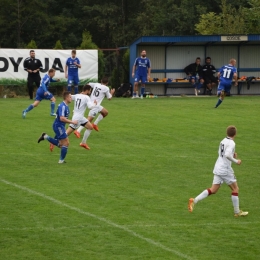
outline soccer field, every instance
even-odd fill
[[[111,260],[146,259],[235,260],[260,260],[260,207],[258,203],[260,178],[259,162],[260,158],[259,122],[260,96],[234,96],[226,98],[219,108],[214,109],[217,97],[165,98],[136,100],[120,98],[109,101],[104,100],[103,104],[109,111],[109,116],[99,123],[99,132],[93,131],[88,141],[91,150],[85,150],[79,146],[80,139],[70,135],[70,145],[65,164],[58,164],[60,150],[56,147],[51,154],[48,141],[37,143],[37,139],[44,130],[53,137],[52,124],[54,118],[50,116],[50,101],[44,101],[36,108],[27,114],[26,119],[21,119],[22,111],[31,103],[27,98],[11,99],[0,99],[1,123],[0,154],[0,260],[33,260],[37,259],[74,260]],[[225,136],[227,125],[236,125],[238,132],[236,139],[236,151],[242,162],[241,166],[233,165],[240,189],[239,196],[241,209],[250,212],[247,217],[234,218],[229,186],[224,185],[217,193],[198,203],[191,214],[187,209],[188,199],[197,195],[206,188],[210,188],[213,177],[212,171],[217,157],[219,143]]]

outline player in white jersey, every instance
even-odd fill
[[[92,125],[93,128],[97,131],[99,131],[98,126],[97,126],[100,121],[108,115],[108,111],[102,106],[101,105],[102,102],[105,97],[109,100],[111,100],[113,95],[115,91],[115,89],[108,90],[110,89],[107,87],[108,81],[108,79],[109,78],[106,77],[102,78],[101,83],[89,83],[89,84],[93,89],[92,93],[90,97],[92,103],[95,99],[97,103],[97,106],[96,106],[89,111],[88,118],[89,122],[92,122],[96,115],[99,113],[98,117]],[[81,146],[85,145],[88,138],[91,133],[92,129],[87,129],[84,134],[82,141],[80,144]],[[74,131],[74,134],[78,137],[76,138],[80,138],[80,132],[84,128],[80,126],[77,130]]]
[[[196,203],[212,194],[218,193],[217,192],[224,181],[232,190],[231,196],[232,202],[234,209],[234,217],[244,216],[248,215],[248,212],[243,212],[239,207],[239,203],[238,192],[239,190],[234,172],[231,166],[232,162],[233,162],[239,165],[241,164],[241,160],[237,159],[237,153],[235,153],[235,144],[234,140],[237,131],[235,126],[229,126],[227,129],[227,137],[222,140],[219,146],[218,154],[219,154],[218,158],[215,165],[213,172],[214,176],[213,181],[211,188],[205,190],[201,193],[195,198],[189,198],[188,211],[192,212]]]

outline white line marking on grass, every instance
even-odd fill
[[[109,220],[91,213],[87,212],[75,207],[69,205],[53,198],[42,193],[37,192],[26,187],[8,181],[3,179],[0,181],[6,184],[17,188],[37,196],[41,197],[61,206],[68,208],[79,213],[98,220],[116,228],[123,230],[128,233],[138,238],[147,242],[148,243],[158,247],[164,250],[172,253],[184,259],[192,260],[192,258],[187,255],[182,253],[178,251],[167,247],[160,243],[153,240],[149,238],[147,238],[135,232],[124,226],[115,223]]]

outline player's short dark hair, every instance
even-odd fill
[[[50,69],[49,69],[48,73],[52,73],[56,71],[54,70],[56,69],[52,68]]]
[[[230,137],[234,137],[235,136],[237,131],[236,127],[231,125],[232,126],[228,126],[227,129],[227,136]]]
[[[87,84],[83,86],[82,91],[85,92],[86,90],[90,90],[93,88],[88,84]]]
[[[211,57],[207,56],[209,57],[206,57],[206,60],[209,59],[211,60]]]
[[[101,80],[101,81],[103,84],[107,84],[109,80],[108,81],[108,77],[103,77]]]
[[[34,50],[30,50],[30,53],[35,52]]]
[[[76,54],[76,50],[74,48],[71,52],[74,54]]]
[[[197,57],[196,60],[201,60],[201,58],[199,57]]]
[[[65,100],[67,96],[69,96],[71,93],[68,91],[64,91],[63,94],[63,100]]]

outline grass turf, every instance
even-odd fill
[[[217,98],[166,98],[135,100],[121,98],[102,102],[109,111],[109,116],[99,124],[100,132],[93,132],[88,141],[91,151],[79,147],[79,140],[74,135],[70,135],[70,145],[66,160],[68,164],[58,165],[59,149],[49,152],[48,142],[36,143],[39,136],[43,130],[53,136],[52,127],[53,117],[49,117],[50,107],[49,101],[44,101],[35,109],[28,113],[25,121],[21,117],[21,113],[31,102],[27,99],[0,99],[1,123],[0,152],[0,259],[72,259],[226,259],[258,259],[260,254],[259,243],[260,222],[259,217],[259,159],[260,155],[259,142],[259,120],[260,96],[237,97],[233,96],[225,99],[218,109],[214,109]],[[197,204],[192,215],[187,209],[188,199],[197,195],[206,188],[210,187],[213,177],[212,172],[217,156],[219,142],[225,137],[225,128],[232,124],[237,125],[236,150],[242,162],[241,166],[233,165],[240,189],[240,205],[243,210],[249,210],[249,215],[244,218],[234,218],[229,189],[225,184],[217,194],[206,199]]]

